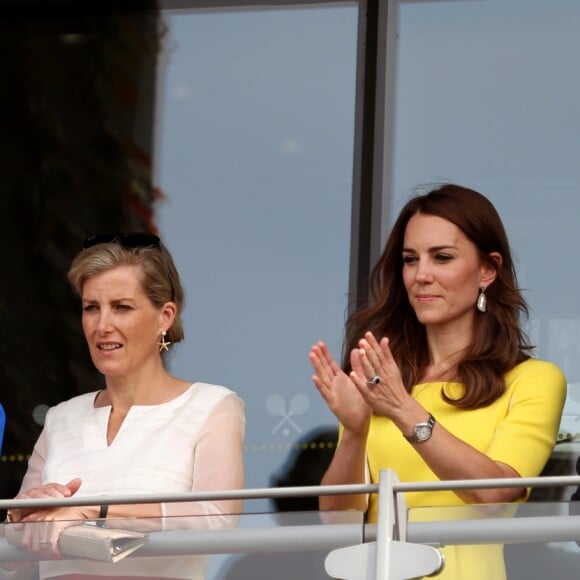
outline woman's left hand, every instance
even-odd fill
[[[375,414],[381,415],[393,419],[404,411],[408,406],[413,404],[413,400],[403,384],[400,371],[390,351],[388,338],[382,337],[379,343],[372,332],[367,332],[359,342],[359,348],[351,351],[351,363],[352,369],[350,377],[363,398]],[[372,378],[376,381],[374,385]]]
[[[95,516],[89,513],[90,508],[76,507],[57,507],[59,508],[39,509],[34,511],[26,516],[17,524],[11,524],[19,527],[22,531],[22,544],[31,552],[36,554],[43,553],[46,557],[59,558],[61,554],[58,548],[58,539],[65,528]]]

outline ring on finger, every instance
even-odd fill
[[[381,380],[379,376],[377,374],[370,379],[366,381],[367,385],[371,386],[375,386],[379,384],[380,384]]]

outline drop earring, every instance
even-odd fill
[[[161,338],[159,342],[158,343],[159,348],[159,352],[168,351],[169,351],[169,348],[168,348],[171,344],[171,342],[166,342],[165,339],[167,332],[162,330],[161,334]]]
[[[482,286],[479,293],[476,304],[477,309],[482,313],[486,312],[487,308],[487,299],[485,293],[486,286]]]

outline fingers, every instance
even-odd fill
[[[383,337],[380,341],[379,346],[385,360],[389,363],[395,363],[395,361],[390,347],[389,338]]]
[[[350,359],[352,371],[355,375],[361,379],[364,379],[366,376],[367,369],[365,369],[363,362],[364,350],[360,349],[353,349],[351,352]],[[368,367],[368,363],[365,356],[365,360]],[[368,371],[372,373],[372,370]]]
[[[22,510],[17,508],[15,509],[9,509],[7,512],[7,517],[8,521],[15,523],[19,522],[22,518],[23,517]]]
[[[71,494],[71,490],[65,485],[54,483],[50,483],[39,487],[28,490],[16,496],[16,499],[34,499],[50,497],[58,498],[65,497],[69,497]]]
[[[62,530],[61,526],[51,521],[31,521],[24,526],[22,540],[23,545],[27,547],[29,551],[46,556],[56,557],[60,556],[60,552],[58,548],[58,541]]]
[[[383,337],[378,342],[372,332],[367,332],[359,342],[362,369],[364,370],[364,376],[368,379],[378,376],[383,380],[389,377],[393,370],[397,365],[390,349],[388,337]]]
[[[369,397],[376,387],[376,385],[371,385],[369,379],[378,376],[374,372],[372,368],[370,368],[363,349],[354,349],[351,353],[351,364],[352,370],[349,377],[363,399],[367,404],[371,404]]]
[[[366,402],[369,391],[369,386],[366,382],[365,378],[353,371],[350,372],[349,377],[365,400]]]
[[[327,345],[322,340],[313,345],[311,351],[311,355],[313,355],[322,363],[330,368],[337,365],[329,350]]]
[[[384,360],[384,353],[379,343],[371,332],[366,332],[364,338],[359,341],[359,346],[362,350],[370,368],[370,375],[379,374],[382,369]],[[388,344],[388,339],[384,338],[382,340]]]
[[[368,354],[367,347],[352,349],[350,358],[352,371],[356,376],[359,384],[369,384],[370,382],[377,381],[377,383],[384,379],[384,374],[381,370],[381,365],[376,356]]]
[[[364,336],[359,342],[358,347],[351,352],[351,363],[353,374],[351,374],[351,378],[363,396],[368,396],[369,389],[373,389],[380,383],[387,383],[391,377],[390,364],[394,360],[390,351],[388,338],[383,337],[379,343],[372,332],[366,332]]]
[[[64,485],[67,487],[71,496],[75,494],[81,486],[82,482],[81,478],[75,478]]]
[[[77,492],[82,482],[81,478],[75,478],[66,484],[51,483],[27,490],[17,495],[15,499],[34,499],[57,498],[69,497],[73,495]],[[30,514],[34,513],[35,509],[21,509],[10,511],[13,522],[19,522],[23,520],[27,520]]]
[[[329,386],[335,376],[340,370],[338,365],[330,353],[327,346],[324,342],[320,341],[313,346],[309,354],[309,359],[314,370],[315,374],[312,378],[313,381],[318,388],[322,386]]]

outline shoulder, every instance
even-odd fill
[[[219,406],[231,406],[243,410],[245,406],[244,402],[236,392],[224,386],[206,383],[196,382],[188,389],[187,405],[196,406],[202,406],[207,409],[213,409]]]
[[[87,415],[91,413],[94,409],[94,401],[96,396],[99,391],[95,391],[73,397],[67,400],[61,402],[49,408],[44,419],[44,426],[49,429],[56,428],[67,423],[73,423],[80,424],[85,420]]]
[[[539,359],[531,358],[517,365],[506,373],[506,382],[509,384],[516,381],[520,381],[523,379],[535,379],[544,381],[548,381],[557,385],[566,385],[566,377],[562,371],[555,363]]]
[[[232,390],[222,386],[205,383],[194,383],[184,394],[178,405],[174,405],[171,419],[174,426],[178,426],[184,432],[198,433],[199,429],[208,430],[217,429],[216,434],[224,426],[242,431],[245,425],[245,405],[242,399]]]
[[[88,393],[82,394],[61,402],[49,409],[48,414],[57,415],[64,413],[68,414],[77,411],[82,412],[89,408],[93,408],[95,398],[99,391],[96,391]]]
[[[566,395],[567,387],[567,380],[562,370],[554,363],[539,359],[531,358],[517,365],[505,374],[507,390],[512,392],[523,391],[530,393],[537,393],[549,398],[564,400]]]

